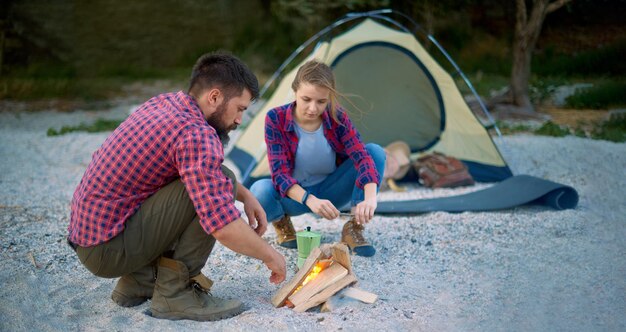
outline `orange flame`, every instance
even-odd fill
[[[310,273],[309,273],[301,284],[301,285],[296,288],[293,293],[294,294],[297,292],[305,285],[310,281],[317,277],[322,270],[329,266],[328,262],[319,261],[313,268],[312,268]]]

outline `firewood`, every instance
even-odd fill
[[[320,259],[316,265],[317,266],[318,266],[323,270],[329,267],[334,261],[331,259]]]
[[[371,304],[375,302],[377,298],[377,295],[363,290],[358,288],[353,287],[349,287],[344,290],[343,290],[341,294],[347,297],[348,297],[361,301],[365,303]]]
[[[325,257],[331,257],[332,255],[332,249],[333,244],[325,243],[323,245],[322,243],[319,247]]]
[[[284,305],[286,300],[293,292],[304,280],[309,273],[312,268],[316,265],[319,260],[323,258],[322,251],[318,248],[314,248],[311,252],[301,268],[296,274],[289,282],[279,289],[279,291],[272,297],[271,301],[274,306],[278,308]]]
[[[357,281],[356,277],[352,274],[348,274],[341,279],[328,287],[321,292],[315,295],[303,303],[295,306],[293,310],[297,312],[303,312],[318,305],[327,300],[336,293],[342,289],[352,284]]]
[[[349,274],[353,274],[352,266],[351,261],[349,250],[345,244],[341,243],[337,243],[332,246],[332,259],[339,263],[347,269]]]
[[[340,280],[348,274],[348,270],[340,264],[333,264],[326,269],[321,271],[317,276],[305,285],[298,291],[288,297],[290,302],[294,304],[295,307],[303,303],[316,294],[322,291],[339,280]]]
[[[324,313],[331,312],[334,308],[334,304],[333,306],[332,299],[335,297],[333,296],[332,296],[324,302],[322,304],[320,310],[320,312]]]

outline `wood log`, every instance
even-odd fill
[[[313,249],[304,263],[301,268],[291,280],[280,288],[276,294],[272,297],[271,301],[274,306],[278,308],[284,305],[286,300],[293,292],[304,280],[309,273],[311,269],[315,266],[320,259],[324,258],[322,252],[319,247]]]
[[[331,259],[320,259],[316,265],[317,266],[318,266],[323,270],[327,268],[332,264],[335,262]]]
[[[296,307],[300,304],[305,302],[316,294],[321,292],[328,287],[340,280],[348,274],[348,270],[340,264],[335,263],[326,269],[321,271],[315,278],[311,280],[299,290],[288,297],[289,301]]]
[[[328,300],[329,298],[342,289],[356,282],[357,281],[356,277],[352,274],[348,274],[341,279],[328,287],[321,292],[315,295],[306,301],[294,307],[293,310],[297,312],[304,312],[309,309],[314,307]]]
[[[348,248],[345,244],[341,243],[337,243],[332,246],[331,250],[332,258],[335,261],[339,263],[347,269],[349,274],[353,274],[352,266],[351,262],[350,253]]]
[[[326,243],[319,245],[320,250],[321,250],[325,257],[331,257],[332,255],[332,249],[333,244]]]
[[[332,302],[332,299],[335,297],[333,296],[332,296],[324,302],[323,303],[319,311],[323,313],[332,312],[333,309],[334,311],[334,306]]]
[[[349,287],[344,290],[343,290],[341,294],[347,297],[348,297],[361,301],[365,303],[371,304],[375,302],[377,298],[377,295],[363,290],[358,288],[353,287]]]

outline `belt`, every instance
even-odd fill
[[[68,238],[67,241],[67,242],[70,247],[76,252],[76,250],[78,246],[79,245],[77,245],[69,240]]]

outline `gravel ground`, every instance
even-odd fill
[[[80,263],[65,241],[71,195],[91,157],[109,133],[76,133],[55,137],[46,137],[46,129],[92,121],[98,118],[120,118],[127,114],[128,106],[106,111],[62,113],[51,111],[35,112],[0,112],[0,251],[2,266],[0,270],[0,331],[30,330],[312,330],[507,330],[626,331],[626,188],[626,145],[571,137],[555,138],[520,135],[507,137],[497,142],[515,174],[528,174],[573,186],[580,194],[579,206],[573,210],[559,211],[533,206],[488,213],[432,213],[413,216],[376,216],[365,233],[378,250],[373,258],[352,257],[360,288],[377,294],[379,298],[373,305],[343,299],[331,314],[314,310],[298,314],[287,308],[273,309],[269,299],[279,287],[268,283],[269,272],[259,261],[236,254],[218,245],[202,271],[215,281],[213,295],[242,300],[248,309],[237,317],[217,322],[170,321],[154,319],[147,314],[149,302],[134,308],[117,307],[109,298],[116,280],[93,277]],[[323,234],[322,242],[334,242],[340,239],[341,220],[323,221],[307,215],[293,218],[297,229],[309,226]],[[470,188],[431,190],[414,187],[407,193],[382,192],[379,199],[386,200],[453,195],[483,188],[489,184],[479,184]],[[296,253],[279,247],[288,260],[289,278],[295,274]],[[275,234],[271,226],[265,239],[275,244]]]

